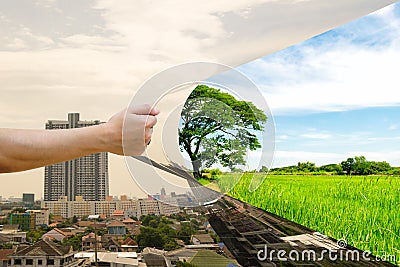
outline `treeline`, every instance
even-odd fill
[[[388,162],[384,161],[380,162],[376,161],[369,161],[363,156],[356,156],[343,161],[341,163],[324,165],[319,167],[314,163],[310,162],[300,162],[296,165],[284,167],[277,168],[273,168],[268,172],[271,174],[308,174],[323,175],[323,174],[340,175],[400,175],[400,167],[392,167]],[[268,170],[264,165],[258,172],[267,172]]]

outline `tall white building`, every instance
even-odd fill
[[[88,201],[97,201],[104,200],[109,193],[108,168],[108,157],[107,153],[103,152],[82,157],[77,159],[56,164],[45,167],[44,192],[44,200],[49,201],[56,201],[65,196],[70,200],[75,200],[77,196],[81,196]],[[68,113],[68,121],[60,120],[49,120],[46,124],[46,129],[52,130],[57,129],[62,129],[81,128],[101,124],[100,120],[90,121],[81,121],[79,118],[79,113]]]

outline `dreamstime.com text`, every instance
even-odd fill
[[[275,260],[282,261],[306,261],[313,262],[322,261],[328,259],[332,261],[350,261],[354,262],[361,261],[381,261],[396,262],[396,255],[389,255],[385,254],[381,255],[374,255],[374,257],[370,251],[361,251],[354,249],[343,249],[346,247],[342,245],[346,243],[341,240],[338,240],[339,249],[326,249],[318,250],[318,254],[315,250],[308,249],[301,251],[294,250],[288,251],[284,250],[270,249],[265,244],[264,248],[259,250],[257,254],[258,260],[263,261],[271,261]]]

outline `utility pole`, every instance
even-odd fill
[[[95,266],[98,267],[98,258],[97,251],[98,253],[97,248],[97,223],[96,225],[97,220],[95,218],[94,226],[95,242]]]
[[[98,267],[98,256],[97,239],[97,223],[96,225],[97,220],[99,217],[99,215],[92,215],[88,216],[88,219],[93,219],[94,221],[94,228],[95,240],[94,244],[95,242],[95,266]]]

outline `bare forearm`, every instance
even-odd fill
[[[59,130],[34,130],[12,129],[0,129],[0,173],[9,172],[21,171],[48,165],[99,152],[106,151],[107,130],[102,125],[99,125],[90,127],[73,129]]]
[[[35,168],[69,160],[83,156],[99,152],[110,152],[119,155],[124,155],[136,156],[142,154],[151,137],[153,127],[157,120],[155,116],[159,113],[159,111],[147,105],[131,107],[116,114],[106,123],[90,127],[58,130],[33,130],[11,129],[0,129],[0,173],[21,171]],[[123,144],[122,139],[123,131],[125,139]]]

